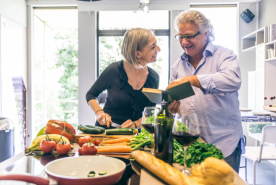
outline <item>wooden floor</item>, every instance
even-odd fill
[[[275,165],[267,161],[261,161],[261,163],[257,163],[256,168],[256,184],[261,185],[276,185],[275,178]],[[249,184],[253,184],[253,162],[249,160],[247,160],[247,181]],[[244,168],[240,168],[239,175],[241,178],[245,180],[245,170]],[[244,166],[244,161],[245,161],[243,157],[241,157],[241,165],[239,166]]]

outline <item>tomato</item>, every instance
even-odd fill
[[[82,147],[83,145],[84,144],[89,142],[90,141],[94,144],[93,138],[89,136],[86,136],[79,138],[78,141],[79,146]]]
[[[84,155],[96,155],[97,151],[97,147],[92,143],[89,141],[89,143],[84,144],[81,149],[81,154]]]
[[[79,154],[82,155],[81,151],[82,149],[83,148],[79,148],[78,151]]]
[[[100,142],[97,138],[95,141],[94,139],[94,144],[97,146],[99,146]]]
[[[68,154],[71,149],[71,147],[70,143],[69,143],[65,141],[61,141],[63,142],[58,143],[56,149],[59,154],[64,155],[64,154]]]
[[[56,142],[48,139],[43,139],[40,143],[40,148],[43,153],[51,153],[56,147]]]

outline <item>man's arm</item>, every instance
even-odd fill
[[[210,74],[195,75],[191,76],[183,77],[183,78],[172,81],[169,86],[182,83],[188,81],[190,82],[192,86],[200,88],[204,93],[209,94],[213,94],[226,93],[238,91],[241,85],[241,81],[240,68],[238,62],[237,56],[231,51],[230,50],[228,51],[218,58],[218,60],[222,60],[222,61],[218,67],[219,67],[218,71],[216,73]],[[219,59],[222,58],[223,56],[223,59]]]

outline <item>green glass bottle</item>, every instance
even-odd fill
[[[162,107],[160,111],[157,115],[155,127],[155,135],[154,133],[155,139],[155,150],[154,155],[165,162],[171,164],[172,166],[173,160],[173,137],[172,133],[173,123],[174,119],[172,114],[168,111],[168,91],[162,91],[161,100],[161,105]]]

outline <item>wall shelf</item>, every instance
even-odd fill
[[[254,47],[247,48],[241,51],[244,52],[255,52],[256,50],[256,46],[252,46]]]
[[[267,42],[267,27],[262,27],[264,28],[259,29],[254,32],[247,35],[243,37],[242,38],[242,52],[249,52],[247,51],[253,52],[255,51],[254,48],[255,47],[261,44],[263,44]]]
[[[276,57],[273,58],[265,59],[265,62],[269,62],[276,61]]]
[[[264,44],[267,46],[273,46],[276,41],[275,39],[274,41],[271,41],[271,42]]]

